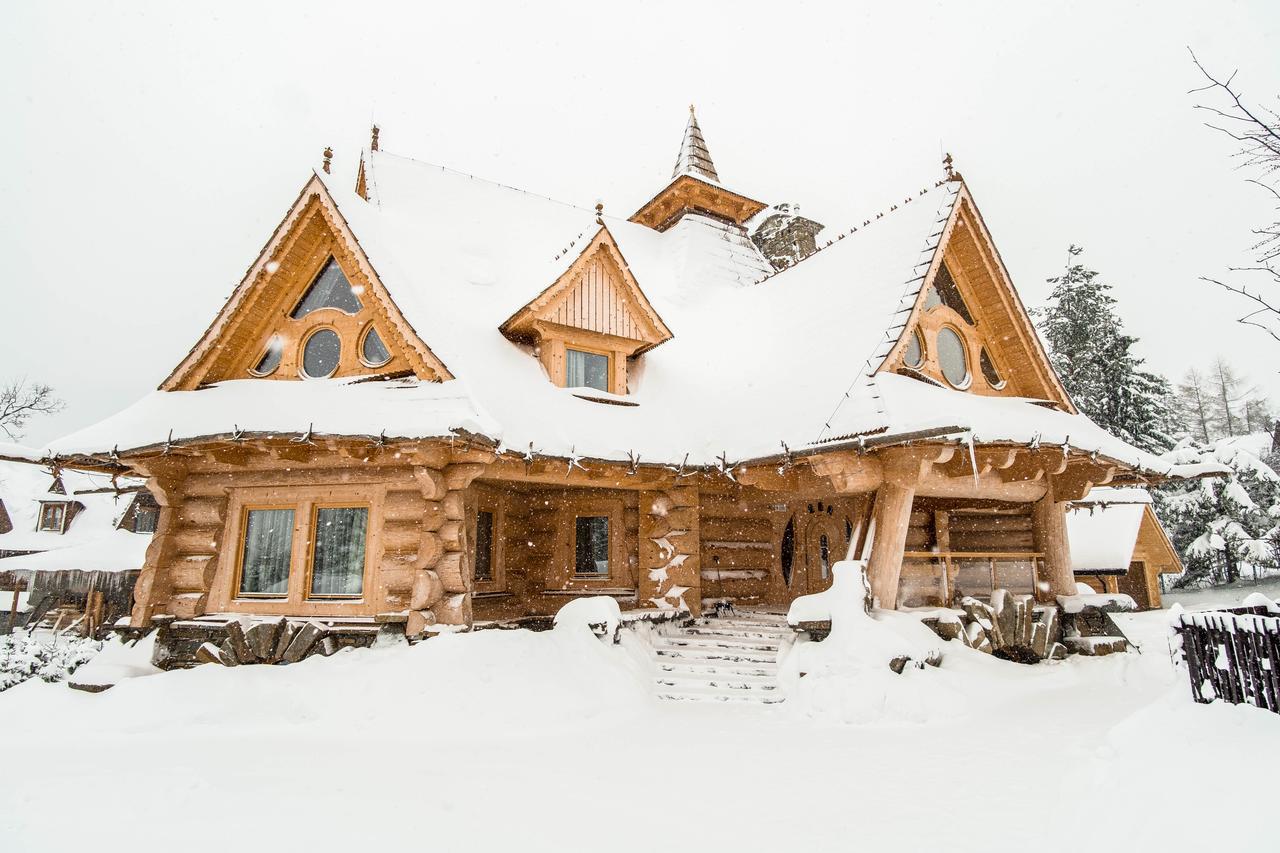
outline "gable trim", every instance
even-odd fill
[[[305,217],[312,213],[312,204],[316,205],[314,215],[320,216],[338,244],[348,252],[372,287],[376,311],[380,308],[425,372],[433,373],[438,382],[455,378],[441,360],[436,356],[404,317],[322,180],[314,173],[304,186],[236,288],[197,342],[179,364],[160,385],[160,391],[191,390],[200,384],[200,367],[208,369],[213,348],[219,340],[240,328],[240,311],[249,299],[272,281],[268,266],[274,259],[285,254],[299,235]]]
[[[940,234],[927,271],[919,280],[919,287],[910,311],[899,329],[897,339],[874,372],[884,371],[901,358],[910,339],[910,334],[919,324],[925,310],[924,304],[929,288],[943,264],[947,249],[960,227],[970,226],[981,261],[990,280],[995,286],[1018,335],[1018,343],[1032,357],[1030,366],[1048,392],[1045,396],[1071,414],[1079,413],[1057,376],[1026,308],[1012,282],[1011,278],[966,184],[961,181],[950,213]],[[976,371],[980,366],[973,364],[970,371]],[[1007,385],[1009,376],[1003,375]]]
[[[645,329],[645,337],[635,339],[643,342],[634,354],[646,351],[670,339],[674,336],[645,295],[607,226],[602,226],[564,272],[534,298],[500,325],[499,329],[507,338],[518,339],[532,335],[540,322],[555,322],[539,316],[540,312],[555,304],[557,300],[578,284],[581,275],[592,259],[603,251],[618,271],[623,286],[616,289],[625,306]],[[595,330],[581,329],[598,334],[605,334]]]

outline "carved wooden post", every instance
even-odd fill
[[[916,484],[888,476],[876,494],[873,512],[874,536],[868,569],[873,601],[878,608],[895,610],[903,556]]]
[[[157,460],[147,464],[135,463],[135,470],[147,477],[147,488],[159,506],[156,530],[148,547],[133,593],[134,603],[130,620],[131,627],[148,627],[158,606],[168,600],[171,583],[167,575],[169,566],[177,552],[177,529],[181,522],[178,513],[183,499],[179,490],[186,473],[185,466],[175,461]]]
[[[697,486],[678,486],[659,491],[643,491],[639,497],[639,557],[638,598],[641,606],[667,609],[684,605],[695,616],[701,611],[700,535]]]
[[[1033,522],[1037,547],[1044,555],[1046,574],[1050,596],[1075,594],[1075,581],[1066,526],[1066,513],[1069,503],[1054,501],[1054,491],[1051,487],[1045,497],[1035,503],[1033,509]]]

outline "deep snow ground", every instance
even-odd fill
[[[0,695],[6,770],[0,774],[0,850],[99,850],[341,850],[378,845],[441,851],[866,850],[1019,850],[1278,849],[1272,765],[1280,750],[1280,717],[1250,708],[1196,705],[1168,662],[1163,612],[1121,617],[1142,652],[1024,668],[948,644],[942,669],[906,672],[917,724],[894,712],[866,725],[841,725],[798,717],[797,707],[741,708],[663,704],[650,699],[634,655],[573,633],[485,632],[403,647],[346,653],[289,667],[212,668],[134,679],[97,696],[32,681]]]

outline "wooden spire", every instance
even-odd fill
[[[374,124],[371,130],[371,136],[370,151],[376,151],[380,150],[379,145],[379,141],[380,129],[378,125]]]
[[[323,170],[326,174],[331,174],[331,164],[333,156],[333,149],[330,147],[325,147],[323,154],[323,162],[322,166]]]
[[[672,176],[673,179],[687,174],[719,183],[719,178],[696,118],[694,105],[690,103],[689,116],[681,146]]]

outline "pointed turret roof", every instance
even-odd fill
[[[694,104],[689,106],[689,117],[676,163],[672,175],[673,179],[685,175],[693,175],[719,183],[719,178],[696,118]]]

